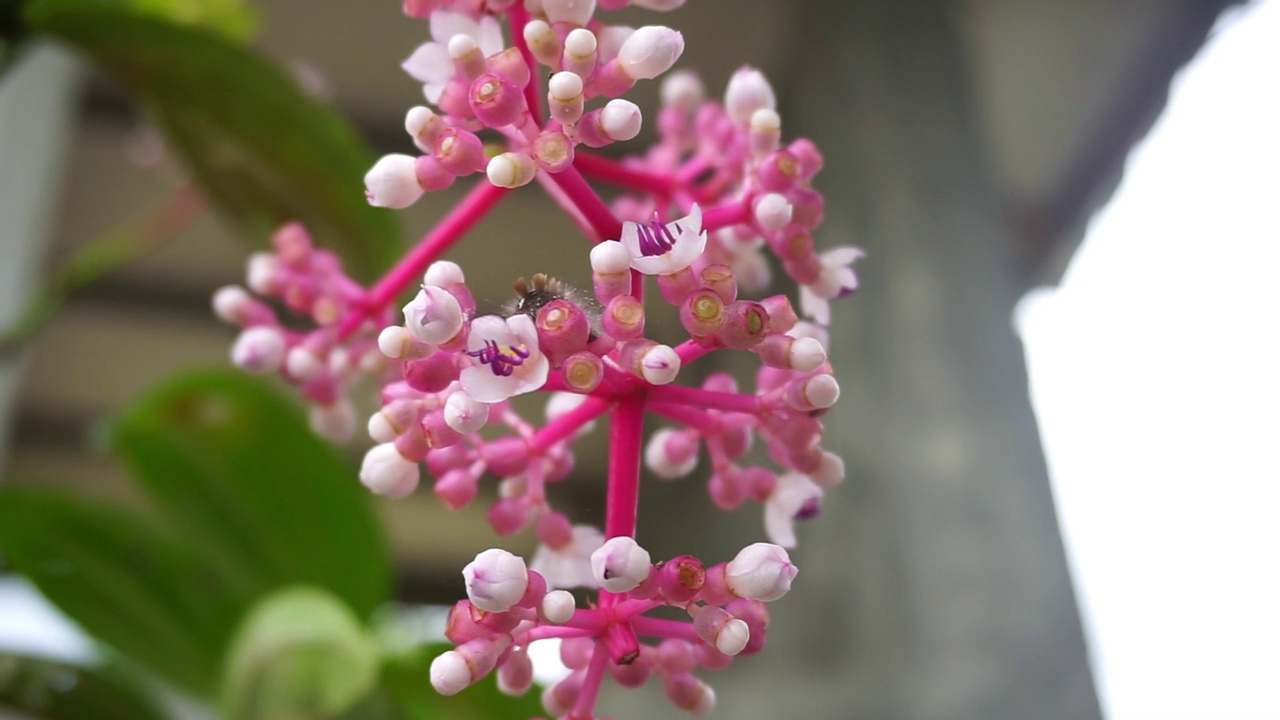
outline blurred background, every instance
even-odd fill
[[[1271,572],[1242,559],[1273,556],[1277,462],[1261,450],[1278,433],[1275,334],[1276,221],[1261,212],[1277,191],[1276,84],[1277,2],[1242,4],[1204,0],[919,0],[695,0],[667,17],[628,12],[633,23],[664,22],[683,31],[687,48],[679,66],[697,68],[714,96],[739,64],[759,66],[775,82],[786,137],[811,136],[824,151],[827,218],[818,243],[863,246],[862,290],[836,307],[831,352],[845,395],[827,417],[827,445],[845,457],[850,480],[828,495],[822,517],[801,529],[798,588],[775,607],[768,651],[712,676],[722,717],[903,718],[1280,717],[1275,693],[1263,690],[1276,660],[1240,652],[1278,640]],[[224,364],[234,333],[211,316],[208,297],[220,286],[241,281],[250,244],[216,214],[201,215],[179,237],[81,291],[0,374],[0,473],[10,483],[58,487],[133,507],[143,500],[102,446],[100,427],[149,388],[183,368]],[[147,128],[145,113],[111,80],[67,52],[41,47],[0,80],[0,320],[9,321],[48,270],[86,241],[181,193],[186,175]],[[411,152],[401,121],[421,91],[397,66],[427,35],[392,2],[260,0],[262,28],[255,47],[309,79],[379,152]],[[463,594],[459,569],[495,540],[483,518],[484,502],[453,514],[425,490],[403,501],[376,501],[392,554],[397,599],[448,605]],[[574,229],[538,189],[519,190],[454,253],[482,301],[502,302],[515,276],[544,270],[589,283]],[[689,550],[724,558],[762,535],[758,512],[709,513],[701,473],[679,484],[645,484],[639,536],[658,558]],[[574,521],[599,522],[604,443],[579,444],[577,475],[557,488]],[[639,693],[606,687],[604,711],[628,718],[677,716],[653,686]],[[1142,147],[1155,169],[1142,171],[1129,151],[1153,129],[1175,123],[1170,87],[1186,87],[1188,113],[1202,113],[1162,146],[1155,132]],[[1236,36],[1243,48],[1198,84],[1174,80],[1191,59]],[[407,239],[423,234],[460,193],[429,195],[400,218]],[[518,553],[533,549],[528,532],[502,544]],[[652,82],[632,98],[647,110],[655,105]]]

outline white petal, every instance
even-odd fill
[[[447,84],[454,74],[454,68],[450,59],[445,45],[433,41],[420,45],[400,66],[414,79],[425,84]]]
[[[619,240],[626,249],[632,258],[640,257],[641,253],[639,243],[638,224],[633,222],[628,221],[623,223],[623,229]]]
[[[479,30],[477,23],[472,19],[461,13],[443,10],[438,10],[430,14],[429,23],[431,36],[437,42],[447,46],[448,42],[454,35],[463,34],[469,35],[478,40]]]
[[[672,273],[690,266],[701,257],[705,249],[707,238],[705,233],[699,232],[691,232],[686,229],[678,237],[672,249],[669,253],[673,267]]]
[[[548,359],[536,350],[536,346],[531,346],[535,348],[531,354],[522,365],[518,366],[512,376],[518,380],[517,388],[511,395],[516,395],[536,391],[545,384],[549,374],[550,365]]]
[[[632,256],[631,268],[646,275],[665,275],[674,273],[681,268],[675,267],[672,257],[673,253],[669,252],[654,256],[645,256],[637,253]]]
[[[486,58],[500,52],[504,49],[504,42],[500,25],[494,17],[486,15],[480,19],[474,37]]]
[[[686,216],[674,220],[672,224],[678,224],[682,230],[690,230],[695,233],[702,231],[702,212],[698,204],[694,203]]]
[[[810,317],[819,325],[825,326],[830,324],[830,306],[828,302],[815,294],[806,286],[802,285],[799,290],[801,311],[803,315]]]
[[[487,341],[494,341],[501,347],[519,344],[520,340],[516,334],[512,332],[507,320],[497,315],[483,315],[472,319],[468,341],[468,350],[478,350],[484,347]],[[528,316],[520,315],[524,319],[528,320]]]
[[[785,548],[793,548],[797,546],[797,541],[794,530],[794,513],[786,513],[773,504],[765,503],[764,520],[765,532],[772,542]]]
[[[436,82],[424,83],[423,88],[424,96],[428,103],[437,106],[444,91],[448,85],[448,81],[443,82]]]
[[[460,374],[460,380],[463,390],[475,401],[485,403],[496,403],[507,399],[519,391],[520,380],[514,374],[510,376],[500,376],[493,373],[491,368],[488,364],[473,366],[462,370]]]
[[[840,246],[827,251],[821,255],[821,259],[824,265],[831,266],[846,266],[865,256],[865,252],[859,248],[851,246]]]

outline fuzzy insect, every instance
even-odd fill
[[[542,273],[535,273],[529,281],[523,276],[516,279],[513,285],[517,297],[508,300],[503,306],[501,314],[507,318],[519,314],[525,314],[536,320],[540,309],[554,300],[561,299],[576,305],[587,315],[591,327],[590,339],[593,340],[603,334],[602,320],[603,309],[597,300],[590,294],[582,291],[558,279]]]

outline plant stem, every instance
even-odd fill
[[[573,166],[586,176],[610,183],[626,189],[652,194],[658,197],[660,201],[670,198],[675,192],[677,185],[675,178],[626,166],[610,158],[585,152],[577,152],[574,157]]]
[[[728,226],[752,221],[750,209],[746,201],[737,201],[705,210],[703,214],[703,230],[712,231]]]
[[[711,409],[752,414],[757,414],[761,408],[761,398],[755,395],[712,391],[684,386],[674,385],[664,385],[649,388],[649,398],[655,402],[675,403]]]
[[[546,452],[552,445],[568,438],[575,432],[588,423],[608,411],[611,403],[607,400],[595,397],[587,397],[578,407],[550,421],[531,438],[528,443],[532,452],[538,454]]]
[[[611,239],[618,240],[621,236],[622,224],[612,213],[604,201],[575,168],[570,167],[560,172],[549,174],[553,182],[561,189],[589,222],[596,235],[596,243]]]
[[[638,617],[631,621],[633,629],[640,635],[648,637],[673,638],[686,640],[697,643],[699,639],[692,623],[680,621],[646,617]]]
[[[582,688],[570,717],[579,718],[589,718],[594,717],[593,710],[600,691],[609,658],[609,653],[606,647],[606,643],[603,639],[596,642],[583,682]]]
[[[645,396],[638,392],[623,397],[611,413],[609,470],[606,508],[605,533],[606,538],[622,536],[634,537],[636,529],[639,487],[639,477]]]
[[[524,38],[524,28],[529,20],[529,13],[522,2],[516,2],[508,11],[512,38],[515,45],[519,50],[530,72],[530,79],[523,89],[525,100],[531,117],[536,125],[542,126],[541,105],[541,85],[536,62]]]

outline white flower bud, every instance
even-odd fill
[[[497,187],[508,188],[522,187],[532,181],[536,175],[537,165],[533,158],[524,153],[510,152],[505,152],[491,159],[486,166],[486,174],[491,184]]]
[[[462,327],[464,320],[464,315],[460,305],[453,295],[437,286],[427,285],[403,309],[407,331],[420,341],[432,345],[440,345],[455,337]]]
[[[248,371],[262,373],[271,372],[279,369],[285,357],[285,341],[281,332],[274,328],[263,326],[257,326],[244,330],[237,338],[231,350],[231,360],[237,366]]]
[[[465,58],[469,54],[480,49],[475,39],[471,35],[463,33],[452,35],[447,44],[447,50],[449,55],[452,60],[457,60]]]
[[[681,33],[665,26],[646,26],[638,29],[625,40],[619,49],[617,57],[624,72],[630,77],[637,80],[654,78],[671,68],[683,52],[684,42]]]
[[[676,379],[681,367],[681,362],[679,357],[671,347],[664,345],[655,345],[646,352],[641,362],[641,370],[643,378],[654,385],[663,385],[671,383]]]
[[[564,44],[565,53],[577,58],[587,58],[595,55],[598,45],[596,37],[591,31],[585,28],[577,28],[567,34]]]
[[[399,433],[384,413],[380,411],[371,416],[368,422],[367,427],[368,433],[371,439],[378,443],[391,443],[395,440]]]
[[[212,300],[212,305],[215,315],[225,322],[232,324],[239,324],[244,315],[252,305],[253,299],[244,288],[234,285],[229,285],[221,288],[214,293]]]
[[[464,568],[463,572],[468,596],[474,606],[488,612],[506,612],[520,601],[528,587],[528,571],[523,559],[505,550],[492,548],[478,554],[475,559]]]
[[[471,667],[461,653],[451,650],[438,656],[432,661],[429,672],[431,684],[441,695],[448,696],[454,695],[471,685],[472,681],[472,674]]]
[[[811,337],[802,337],[794,340],[789,349],[789,362],[792,369],[802,373],[808,373],[817,370],[827,359],[826,351],[821,342]]]
[[[843,482],[846,474],[845,463],[840,456],[825,450],[818,467],[811,475],[815,483],[821,488],[831,488]]]
[[[324,371],[324,363],[313,350],[303,345],[297,345],[286,354],[285,367],[289,375],[304,382],[312,380],[319,376]]]
[[[489,405],[475,401],[463,392],[453,392],[445,403],[444,414],[445,422],[454,430],[464,435],[476,432],[486,425],[489,415]]]
[[[418,464],[403,457],[393,443],[387,442],[371,448],[364,457],[359,475],[361,482],[374,493],[394,498],[401,498],[411,494],[418,484],[420,477]]]
[[[740,619],[734,618],[726,623],[716,635],[714,644],[717,650],[726,655],[733,656],[741,652],[746,646],[750,639],[750,629],[746,622]]]
[[[545,595],[541,604],[541,615],[549,624],[558,625],[566,623],[573,617],[575,610],[575,602],[571,593],[565,590],[552,590]]]
[[[781,120],[779,114],[772,107],[762,107],[753,112],[750,118],[749,124],[751,132],[762,133],[778,133],[781,129]]]
[[[415,167],[416,161],[412,156],[400,154],[391,154],[381,157],[365,175],[366,196],[372,206],[400,209],[408,207],[414,203],[423,195],[424,191],[418,184]]]
[[[754,211],[756,222],[765,230],[779,230],[791,222],[793,208],[790,202],[782,195],[778,193],[767,193],[755,200]]]
[[[424,285],[433,285],[439,287],[448,287],[452,285],[461,284],[465,281],[464,275],[460,266],[453,261],[435,261],[429,266],[424,275]]]
[[[602,111],[600,117],[601,128],[606,136],[615,141],[627,141],[633,139],[639,134],[642,124],[642,114],[639,107],[632,102],[622,99],[613,99],[608,102]]]
[[[581,77],[575,73],[567,71],[563,71],[554,74],[549,81],[548,88],[551,97],[562,102],[571,101],[583,94],[583,82]]]
[[[309,417],[311,429],[318,435],[336,442],[344,442],[348,440],[354,435],[356,424],[355,408],[348,400],[339,400],[329,406],[313,405],[310,410]]]
[[[623,272],[630,269],[631,258],[630,254],[622,243],[614,240],[607,240],[596,245],[591,249],[589,257],[593,272],[602,275],[611,275]]]
[[[724,105],[727,112],[734,122],[741,125],[749,123],[753,114],[761,108],[776,109],[776,97],[770,84],[761,72],[753,68],[743,66],[732,75],[726,89]]]
[[[397,359],[403,359],[409,343],[412,341],[412,337],[403,326],[389,326],[381,331],[378,337],[377,342],[380,351],[387,357]]]
[[[597,50],[600,63],[605,63],[617,57],[623,44],[634,34],[635,29],[625,25],[611,25],[602,29],[597,35]]]
[[[780,546],[768,543],[754,543],[741,550],[734,559],[727,564],[725,571],[726,582],[731,591],[740,597],[768,602],[779,599],[789,591],[798,570],[791,562],[787,551]]]
[[[271,253],[263,252],[255,252],[250,255],[247,261],[246,282],[249,289],[261,295],[270,294],[276,273],[277,267],[277,260]]]
[[[590,562],[594,579],[605,591],[617,593],[627,592],[637,587],[647,578],[652,566],[649,553],[637,544],[633,538],[626,536],[620,536],[609,539],[602,546],[591,554]]]
[[[664,479],[676,479],[686,476],[696,467],[698,458],[695,443],[694,452],[688,453],[686,457],[673,457],[669,449],[669,442],[677,435],[677,431],[671,428],[662,428],[655,432],[651,437],[645,449],[645,463],[655,474]]]
[[[807,379],[803,386],[803,397],[814,409],[826,409],[832,407],[839,398],[840,390],[838,383],[831,374],[820,374]]]
[[[596,9],[596,0],[542,0],[543,10],[548,20],[552,23],[569,23],[581,26],[588,25]]]

